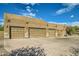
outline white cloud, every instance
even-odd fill
[[[36,14],[34,13],[29,13],[29,16],[36,16]]]
[[[29,6],[24,7],[26,8],[27,12],[31,12],[32,10],[33,9]]]
[[[29,12],[31,12],[33,10],[29,9],[25,9]]]
[[[55,23],[57,22],[50,21],[47,23]]]
[[[21,12],[21,15],[26,16],[29,14]]]
[[[30,6],[26,6],[26,8],[30,9],[31,7]]]
[[[49,21],[51,22],[47,22],[49,23],[60,24],[62,24],[72,26],[79,26],[79,21],[71,22],[68,23],[64,22],[63,23],[55,22]]]
[[[20,4],[29,5],[34,6],[35,5],[39,5],[39,3],[22,3]]]
[[[74,15],[69,16],[72,18],[74,18]]]
[[[64,3],[61,5],[66,6],[74,6],[79,5],[78,3]]]
[[[79,21],[72,22],[70,23],[62,22],[64,23],[55,22],[49,21],[51,22],[47,22],[50,23],[57,24],[61,24],[71,26],[79,26]]]
[[[29,3],[33,6],[37,3]]]
[[[39,3],[20,3],[26,6],[25,7],[26,9],[21,11],[20,13],[19,11],[20,15],[24,16],[28,16],[35,17],[37,15],[38,11],[38,9],[33,9],[32,6],[37,5],[39,5]]]
[[[32,6],[37,5],[39,5],[39,3],[30,3]]]
[[[2,25],[3,27],[4,23],[5,22],[1,22],[0,25]]]
[[[37,14],[33,13],[29,12],[31,13],[21,13],[22,16],[28,16],[35,17],[36,15]]]
[[[3,19],[0,19],[1,21],[0,20],[0,25],[4,25],[4,23]]]
[[[36,15],[36,13],[34,13],[33,8],[29,7],[31,6],[26,6],[26,9],[19,13],[24,16],[28,16],[35,17]]]
[[[49,23],[60,24],[66,25],[68,24],[64,22],[62,23],[50,21],[51,22],[47,22]]]
[[[22,11],[24,12],[20,12],[21,15],[26,16],[30,16],[35,17],[37,12],[38,12],[37,8],[35,11],[31,6],[33,6],[38,3],[21,3],[27,6],[25,7],[26,9]]]
[[[73,26],[79,26],[79,21],[74,21],[76,22],[71,22],[70,25]]]
[[[72,10],[74,10],[72,9],[76,7],[75,6],[79,5],[79,4],[75,3],[66,3],[61,5],[66,6],[66,8],[63,8],[56,11],[56,14],[59,15],[64,13],[69,12]]]

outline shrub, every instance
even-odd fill
[[[70,50],[70,52],[71,52],[73,56],[79,56],[79,48],[74,48],[73,46]]]
[[[4,29],[4,27],[0,25],[0,31],[3,31]]]
[[[34,47],[28,48],[30,47],[24,48],[25,47],[17,49],[16,50],[12,50],[8,55],[9,56],[45,56],[47,54],[44,53],[44,49],[42,49],[39,47]],[[6,55],[6,54],[5,53],[5,55]]]

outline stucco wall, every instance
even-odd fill
[[[0,39],[4,39],[4,31],[0,31]]]

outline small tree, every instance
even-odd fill
[[[66,31],[68,35],[71,35],[75,33],[77,28],[76,26],[72,27],[68,27]]]
[[[3,31],[4,29],[4,28],[1,24],[0,26],[0,31]]]
[[[68,35],[71,35],[71,30],[72,29],[68,28],[67,27],[66,32]]]

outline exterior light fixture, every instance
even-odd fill
[[[29,22],[26,22],[27,25]]]
[[[10,22],[10,20],[7,21]]]

